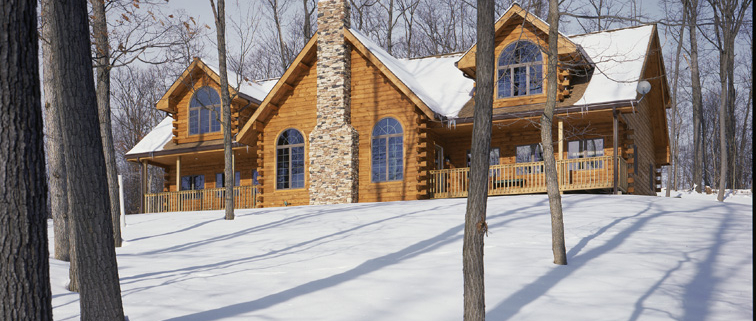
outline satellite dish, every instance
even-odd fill
[[[647,81],[643,80],[639,82],[637,86],[637,92],[642,95],[645,95],[650,92],[651,88],[651,84]]]

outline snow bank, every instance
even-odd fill
[[[223,221],[223,211],[129,215],[124,235],[128,245],[117,250],[120,277],[125,311],[132,320],[460,320],[462,315],[462,243],[466,199],[436,200],[237,210],[235,221]],[[569,266],[555,266],[552,261],[548,200],[545,195],[490,197],[488,209],[489,234],[485,241],[487,317],[492,320],[753,320],[753,206],[704,200],[640,196],[584,195],[563,195],[565,234]],[[55,320],[78,319],[78,295],[65,290],[68,263],[50,259]],[[49,223],[50,250],[53,246],[52,227]]]

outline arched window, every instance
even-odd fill
[[[400,123],[395,118],[383,118],[376,124],[372,133],[372,181],[377,182],[403,180],[403,131]]]
[[[189,133],[190,135],[214,132],[219,132],[221,128],[218,118],[220,117],[221,99],[216,90],[206,86],[196,90],[190,102],[189,111]]]
[[[279,137],[277,141],[276,152],[276,163],[277,167],[276,174],[276,189],[286,189],[303,188],[305,179],[304,177],[305,157],[305,141],[303,136],[297,129],[286,129]]]
[[[529,95],[540,94],[543,92],[543,71],[542,54],[538,46],[528,41],[518,41],[504,48],[498,60],[498,71],[497,98],[503,98]]]

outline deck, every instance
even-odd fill
[[[211,188],[213,189],[190,190],[171,192],[165,192],[144,195],[145,209],[145,213],[188,211],[215,210],[225,209],[225,188]],[[236,186],[234,189],[234,209],[256,208],[257,190],[256,186]]]
[[[597,157],[561,160],[556,161],[560,191],[614,189],[614,156]],[[488,195],[509,195],[539,193],[546,193],[546,180],[543,162],[508,164],[491,166],[489,170]],[[430,170],[430,198],[445,198],[466,197],[468,192],[469,184],[469,168]],[[626,193],[628,185],[627,162],[621,157],[616,157],[617,163],[617,186],[618,190]]]

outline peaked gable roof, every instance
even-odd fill
[[[522,20],[527,23],[533,26],[539,31],[548,36],[549,30],[549,25],[544,21],[535,15],[527,11],[516,3],[513,3],[497,21],[494,26],[495,34],[499,34],[503,30],[505,26],[516,21]],[[462,57],[457,63],[457,67],[472,77],[475,75],[475,55],[477,51],[477,43],[468,49]],[[559,32],[558,46],[560,54],[579,53],[581,49],[565,35]]]
[[[193,61],[176,80],[156,104],[158,110],[175,113],[175,98],[190,84],[197,80],[192,78],[194,73],[199,71],[205,74],[218,84],[220,83],[219,67],[205,63],[201,58],[195,57]],[[240,97],[252,102],[259,104],[265,97],[269,90],[257,83],[250,81],[239,75],[233,72],[228,72],[228,76],[229,88],[231,95],[235,95],[238,87],[238,93]]]
[[[421,110],[429,119],[435,119],[437,115],[447,116],[456,114],[472,96],[473,80],[466,78],[459,70],[455,68],[453,62],[459,57],[452,55],[445,57],[431,57],[423,59],[398,59],[389,54],[377,44],[355,29],[345,29],[344,36],[346,40],[372,64]],[[308,68],[316,64],[317,54],[317,34],[312,37],[276,84],[272,88],[269,95],[262,102],[260,106],[237,136],[237,140],[246,144],[252,144],[256,138],[254,134],[264,121],[265,117],[278,108],[277,103],[293,88],[289,81],[303,71],[302,65]]]

